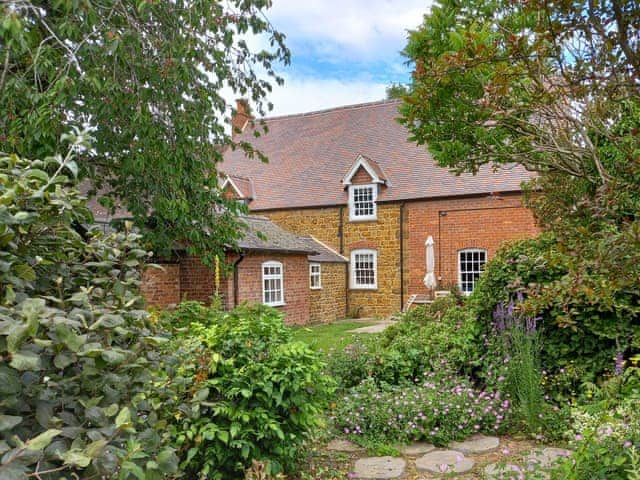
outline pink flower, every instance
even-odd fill
[[[583,438],[584,437],[580,434],[576,434],[575,436],[575,440],[577,441],[581,441]]]
[[[441,464],[439,467],[440,471],[443,473],[447,472],[449,469],[449,465],[447,464]]]

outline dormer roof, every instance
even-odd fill
[[[248,178],[236,175],[226,175],[221,185],[221,190],[230,189],[234,192],[238,199],[251,201],[256,198],[253,182]]]
[[[375,183],[383,185],[388,185],[388,181],[387,177],[378,163],[371,159],[361,154],[359,154],[349,170],[342,180],[342,184],[346,187],[352,184],[352,179],[360,169],[364,169],[371,178],[372,183]]]

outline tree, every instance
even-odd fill
[[[440,164],[457,172],[476,172],[481,165],[518,163],[540,174],[529,186],[529,203],[542,227],[552,232],[558,249],[567,259],[567,272],[537,291],[528,290],[539,311],[560,311],[554,320],[560,327],[587,330],[609,335],[622,354],[640,350],[638,297],[640,272],[640,158],[640,57],[640,5],[619,0],[559,2],[547,0],[516,2],[506,0],[442,0],[425,16],[422,26],[411,33],[405,53],[415,65],[412,82],[401,109],[402,118],[417,143],[426,145]]]
[[[623,100],[638,99],[640,68],[638,60],[640,9],[635,2],[607,1],[554,2],[547,0],[516,2],[501,0],[444,0],[430,10],[419,30],[411,32],[405,54],[416,64],[410,95],[402,110],[404,120],[418,143],[428,145],[440,163],[459,171],[476,171],[481,164],[518,162],[533,170],[562,172],[598,184],[606,183],[611,177],[593,136],[615,144],[618,138],[612,127],[623,115]],[[627,158],[633,156],[633,148],[620,152]]]
[[[90,195],[100,191],[101,203],[113,210],[118,204],[127,209],[157,254],[167,255],[178,241],[210,260],[239,237],[234,216],[242,207],[221,197],[216,166],[225,148],[242,148],[250,155],[259,155],[248,143],[236,144],[230,134],[229,109],[222,90],[248,98],[260,114],[272,107],[265,99],[271,88],[269,81],[282,82],[274,70],[274,63],[290,61],[283,36],[271,26],[264,14],[271,0],[206,0],[163,2],[144,0],[60,0],[43,2],[12,0],[0,4],[0,144],[0,151],[32,158],[44,158],[58,152],[58,139],[73,126],[92,126],[95,143],[78,156],[79,175],[90,180]],[[245,39],[253,34],[266,41],[266,49],[251,51]],[[212,215],[217,206],[224,206],[227,213]]]
[[[399,83],[394,83],[386,88],[386,95],[387,99],[402,99],[404,95],[408,94],[409,91],[406,85]]]

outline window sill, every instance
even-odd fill
[[[273,307],[279,307],[288,305],[284,302],[279,302],[281,303],[263,303],[263,305]]]
[[[363,217],[351,218],[350,216],[349,221],[352,223],[371,222],[377,222],[377,217]]]
[[[322,287],[310,287],[310,290],[322,290]]]
[[[369,290],[369,291],[378,289],[377,285],[375,286],[350,286],[349,289],[352,290]]]

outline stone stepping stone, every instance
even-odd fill
[[[363,450],[364,449],[348,440],[342,439],[332,439],[327,445],[327,450],[341,452],[345,452],[349,453],[356,452]]]
[[[465,473],[472,469],[475,463],[473,459],[467,458],[460,451],[446,450],[436,450],[423,456],[416,460],[415,464],[418,471],[438,474],[451,473]]]
[[[507,480],[516,479],[523,473],[525,469],[519,465],[511,464],[505,464],[493,463],[487,465],[484,469],[484,473],[487,478],[499,480]]]
[[[411,457],[415,457],[429,453],[435,450],[435,446],[431,444],[422,442],[416,442],[409,445],[401,447],[399,450],[403,455]]]
[[[531,453],[526,459],[529,465],[535,465],[543,469],[553,467],[558,460],[566,458],[572,454],[572,450],[548,447],[542,450]]]
[[[488,436],[477,434],[470,437],[466,440],[462,442],[451,442],[449,447],[465,454],[485,454],[494,451],[499,447],[500,441],[498,437]]]
[[[382,480],[395,479],[403,477],[405,473],[406,463],[405,459],[389,456],[375,457],[363,458],[356,461],[353,476],[354,478],[362,480]]]

